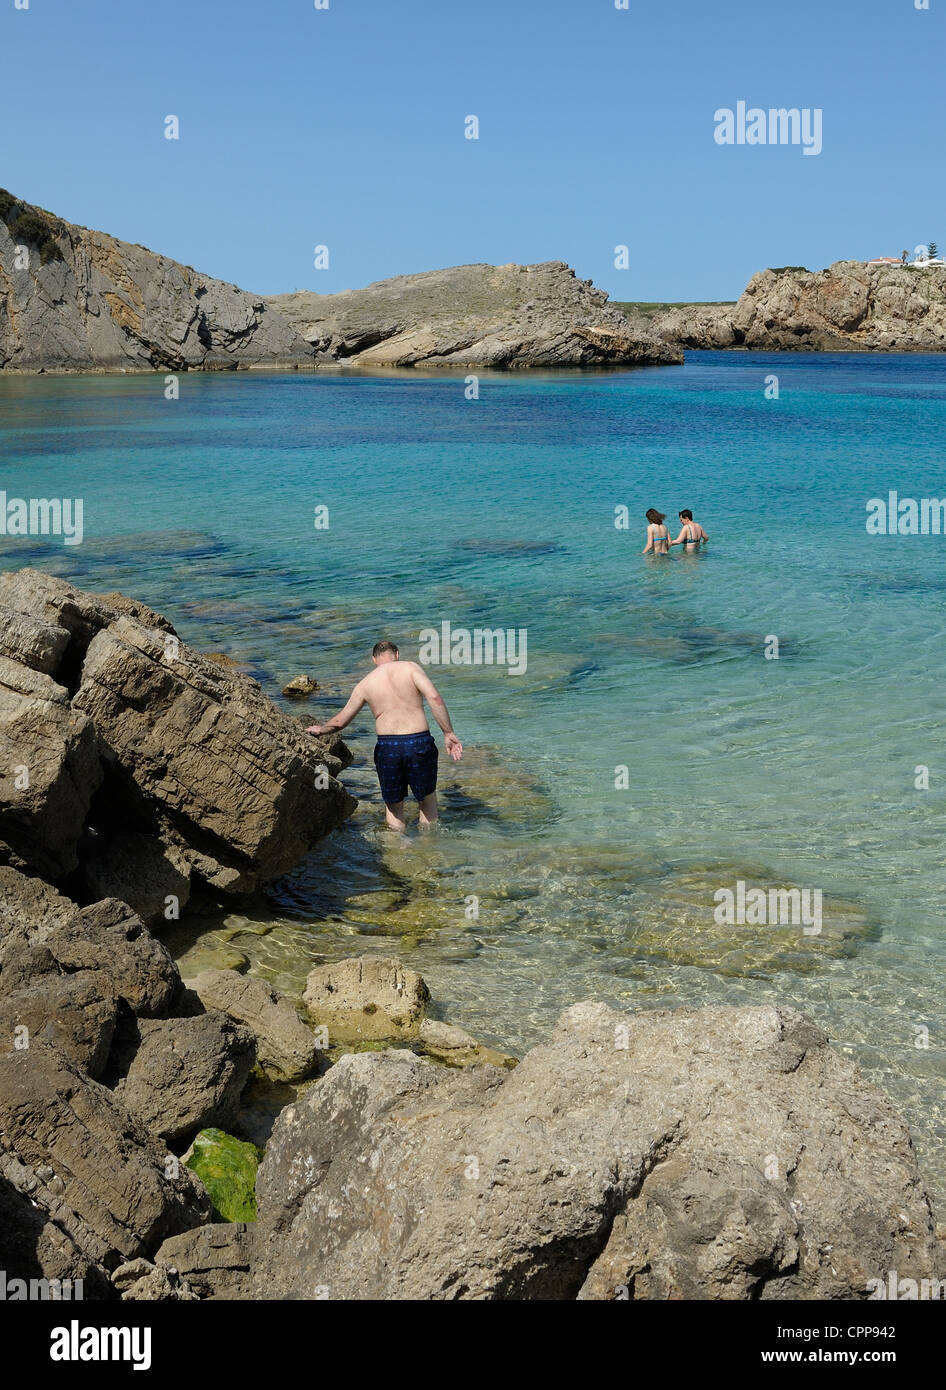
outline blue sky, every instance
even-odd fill
[[[27,11],[0,0],[4,127],[0,185],[73,221],[105,230],[263,294],[305,287],[329,293],[393,275],[460,263],[565,260],[619,300],[735,299],[756,269],[792,263],[819,269],[836,259],[898,253],[934,238],[946,246],[944,143],[946,103],[946,0],[917,11],[914,0],[631,0],[625,12],[611,0],[329,0],[328,11],[303,0],[30,0]],[[812,158],[796,146],[717,146],[714,112],[743,100],[751,106],[822,108],[824,151]],[[316,244],[329,247],[330,269],[312,267]],[[168,114],[180,118],[180,140],[163,138]],[[615,270],[614,247],[629,247],[630,268]],[[467,115],[479,117],[480,139],[463,138]]]

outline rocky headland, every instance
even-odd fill
[[[755,275],[736,304],[681,306],[644,317],[630,311],[630,320],[668,343],[700,349],[740,348],[767,351],[823,351],[946,352],[946,267],[879,266],[857,261],[840,261],[817,273],[798,267],[765,270]]]
[[[191,650],[164,617],[122,594],[94,595],[31,570],[0,576],[0,745],[0,1256],[8,1301],[32,1280],[80,1281],[84,1299],[860,1299],[892,1269],[919,1281],[943,1275],[944,1251],[906,1127],[889,1102],[810,1020],[790,1007],[721,1007],[621,1014],[592,1002],[565,1011],[549,1041],[516,1061],[440,1017],[425,980],[395,958],[370,955],[314,966],[296,998],[241,970],[208,967],[184,979],[161,938],[186,903],[233,901],[295,864],[354,809],[337,777],[351,757],[339,740],[313,740],[247,676]]]
[[[0,371],[170,371],[251,368],[330,368],[345,365],[432,365],[493,367],[579,367],[680,363],[682,350],[633,327],[603,294],[559,261],[533,266],[467,266],[393,278],[360,290],[325,296],[304,292],[264,299],[113,236],[71,224],[0,189]]]

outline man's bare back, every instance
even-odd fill
[[[382,641],[373,651],[374,670],[356,684],[344,709],[324,725],[311,725],[306,732],[319,734],[345,728],[366,703],[371,708],[379,741],[375,756],[389,827],[404,830],[403,802],[409,784],[419,802],[421,823],[428,826],[438,819],[436,791],[437,748],[430,735],[424,707],[425,699],[445,736],[445,747],[455,762],[462,757],[462,745],[453,730],[445,703],[422,667],[413,662],[400,662],[397,647]]]
[[[397,661],[378,666],[353,689],[353,697],[359,695],[369,706],[375,719],[377,734],[405,734],[428,731],[428,723],[423,703],[424,697],[422,686],[417,677],[425,677],[421,667],[413,662]]]

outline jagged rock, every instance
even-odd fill
[[[198,1301],[198,1296],[186,1281],[179,1278],[176,1273],[140,1258],[123,1264],[111,1274],[111,1283],[122,1299],[132,1301]]]
[[[305,291],[271,297],[267,300],[325,359],[368,365],[441,365],[503,368],[682,362],[682,352],[632,324],[591,281],[581,281],[565,263],[552,261],[533,265],[468,265],[386,279],[362,289],[327,296]]]
[[[96,733],[89,718],[70,706],[68,692],[48,675],[6,657],[0,659],[0,835],[21,859],[55,881],[74,870],[78,862],[77,846],[92,798],[102,779]]]
[[[0,1270],[8,1283],[13,1279],[58,1281],[60,1295],[70,1299],[95,1300],[107,1298],[110,1292],[107,1278],[89,1254],[82,1250],[69,1233],[49,1218],[45,1212],[0,1174]]]
[[[270,1078],[288,1082],[299,1080],[311,1073],[318,1063],[320,1053],[313,1032],[299,1017],[292,1003],[258,978],[242,975],[232,970],[213,969],[204,971],[188,983],[206,1008],[222,1012],[237,1023],[247,1027],[255,1035],[258,1064]]]
[[[109,1078],[117,1097],[151,1132],[177,1147],[189,1141],[200,1129],[212,1126],[226,1127],[235,1114],[239,1098],[255,1060],[255,1041],[252,1033],[216,1011],[196,1016],[163,1020],[138,1020],[124,1026],[111,1055]]]
[[[151,836],[139,833],[115,837],[100,854],[87,860],[83,866],[83,875],[88,891],[97,898],[119,898],[130,905],[148,926],[158,928],[179,917],[190,898],[191,868],[182,849],[173,844],[164,844]]]
[[[656,315],[649,326],[662,340],[699,348],[739,347],[758,350],[853,351],[946,351],[946,267],[914,268],[895,266],[874,266],[860,261],[839,261],[819,273],[799,268],[768,269],[754,276],[736,305],[691,305]]]
[[[112,1042],[118,1011],[109,976],[105,972],[84,970],[73,974],[42,974],[26,988],[4,994],[0,999],[0,1053],[44,1043],[52,1044],[93,1078],[99,1077],[104,1070]]]
[[[344,746],[306,736],[293,721],[281,713],[248,677],[221,669],[182,644],[169,649],[156,633],[130,617],[120,616],[90,642],[73,705],[92,721],[114,767],[146,803],[159,808],[165,826],[192,867],[216,889],[244,893],[292,868],[322,836],[349,815],[357,804],[331,775],[342,763],[332,750]]]
[[[305,699],[318,690],[319,686],[313,679],[306,675],[299,675],[290,680],[282,689],[283,696],[294,699]]]
[[[252,1228],[243,1223],[212,1224],[170,1238],[162,1244],[155,1257],[156,1264],[181,1278],[204,1299],[252,1299],[249,1274],[253,1247]]]
[[[133,1013],[146,1018],[164,1016],[181,987],[179,972],[165,947],[153,939],[126,903],[111,898],[82,909],[40,881],[5,867],[0,868],[0,1000],[15,992],[92,977],[113,1001],[123,1001]]]
[[[884,1096],[862,1079],[855,1064],[833,1052],[820,1029],[793,1009],[724,1007],[622,1016],[602,1005],[584,1003],[565,1012],[549,1045],[534,1048],[512,1072],[486,1066],[453,1071],[399,1049],[345,1056],[278,1119],[256,1182],[259,1206],[252,1285],[257,1298],[313,1298],[316,1284],[332,1299],[864,1298],[868,1280],[889,1269],[928,1278],[943,1261],[907,1131]]]
[[[0,369],[30,371],[49,369],[99,370],[227,368],[311,363],[313,351],[262,299],[135,245],[63,221],[42,210],[19,201],[0,189],[0,282],[7,290],[0,302]],[[27,270],[15,268],[16,247],[25,245],[31,255]]]
[[[196,1179],[168,1155],[165,1149],[105,1087],[90,1079],[54,1049],[35,1041],[28,1050],[0,1055],[0,1182],[34,1204],[43,1222],[44,1248],[57,1247],[65,1261],[86,1270],[93,1265],[102,1273],[128,1260],[151,1254],[164,1238],[210,1219],[209,1201]]]
[[[303,1000],[315,1024],[327,1026],[330,1042],[351,1039],[366,1040],[416,1036],[430,997],[426,984],[417,972],[405,968],[395,959],[371,956],[364,956],[317,967],[309,973]]]

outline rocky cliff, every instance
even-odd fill
[[[946,351],[946,267],[914,268],[869,265],[859,261],[841,261],[818,273],[794,267],[757,273],[735,305],[692,305],[658,314],[650,321],[650,330],[665,341],[693,348],[739,348],[774,351],[868,351],[933,352]]]
[[[682,362],[680,349],[635,326],[589,280],[580,280],[565,263],[555,261],[532,265],[471,265],[396,277],[373,284],[364,289],[323,296],[306,291],[267,300],[321,355],[361,366],[571,367]]]
[[[177,370],[289,365],[309,362],[312,351],[291,328],[258,297],[107,234],[69,224],[0,190],[0,369],[30,372],[44,370]]]
[[[602,293],[559,261],[535,266],[469,266],[402,277],[328,297],[306,292],[264,299],[114,237],[71,224],[0,189],[0,370],[29,372],[53,370],[102,371],[310,367],[441,364],[501,367],[570,367],[681,362],[681,350],[633,327]]]

